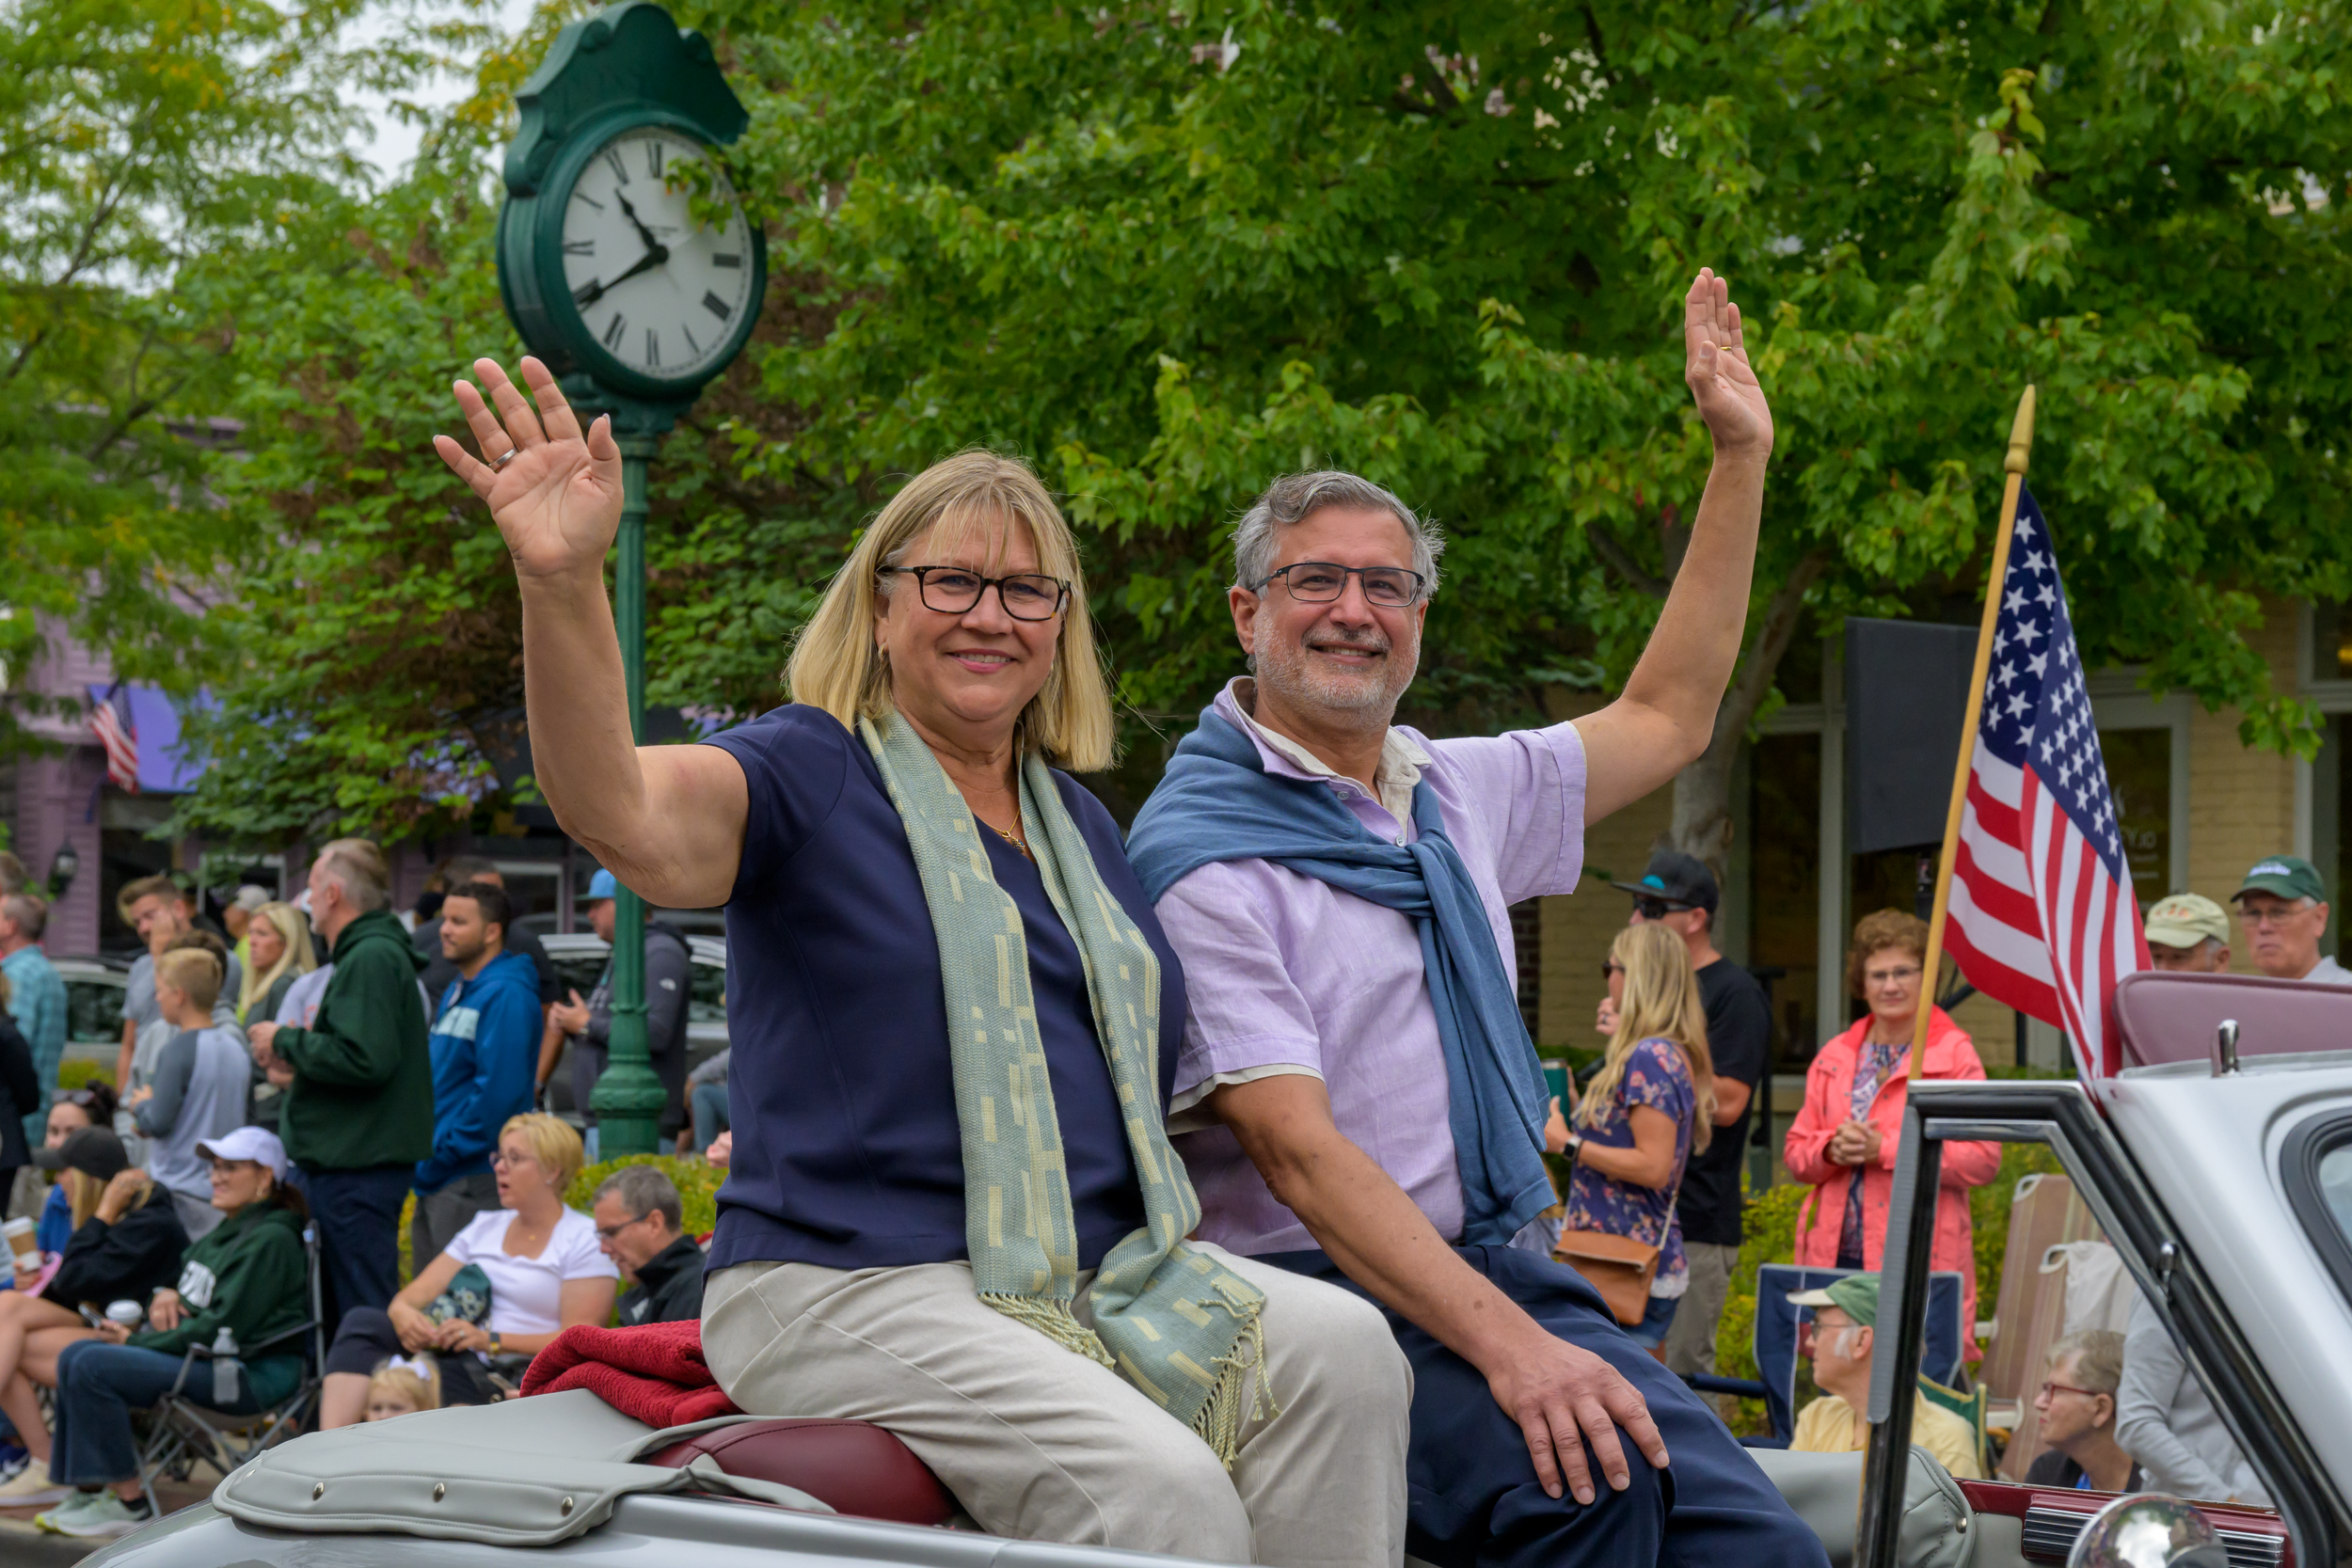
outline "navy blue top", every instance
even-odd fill
[[[731,1157],[707,1267],[772,1259],[850,1269],[966,1259],[964,1178],[938,954],[913,850],[865,744],[823,710],[794,704],[710,738],[741,763],[750,791],[742,860],[726,909]],[[1034,999],[1062,1136],[1083,1269],[1146,1220],[1109,1067],[1100,1049],[1077,948],[1046,895],[1038,868],[1001,836],[984,832],[994,877],[1023,911]],[[1054,782],[1093,853],[1100,875],[1158,954],[1163,974],[1158,1076],[1162,1113],[1170,1094],[1185,1010],[1180,964],[1126,860],[1115,820],[1082,785],[1057,771]]]

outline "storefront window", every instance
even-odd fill
[[[2171,747],[2172,732],[2167,728],[2101,731],[2100,738],[2135,894],[2142,911],[2170,891]]]

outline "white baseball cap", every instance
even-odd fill
[[[278,1135],[262,1128],[245,1125],[216,1138],[200,1141],[195,1146],[197,1154],[225,1161],[259,1163],[268,1168],[276,1180],[284,1180],[288,1164],[284,1147]]]

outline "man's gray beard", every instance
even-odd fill
[[[1384,729],[1391,721],[1400,698],[1414,677],[1417,662],[1414,649],[1401,649],[1392,641],[1379,672],[1384,678],[1377,681],[1353,680],[1316,669],[1314,656],[1301,645],[1282,645],[1257,651],[1255,675],[1261,690],[1271,686],[1290,706],[1375,719]]]

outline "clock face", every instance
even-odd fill
[[[747,317],[757,309],[751,230],[730,185],[698,139],[666,127],[637,127],[616,135],[593,154],[568,192],[561,228],[564,276],[573,307],[586,331],[628,369],[658,381],[701,380],[723,358]],[[716,228],[697,223],[689,204],[696,167],[707,169],[712,196],[727,205],[723,220]]]

